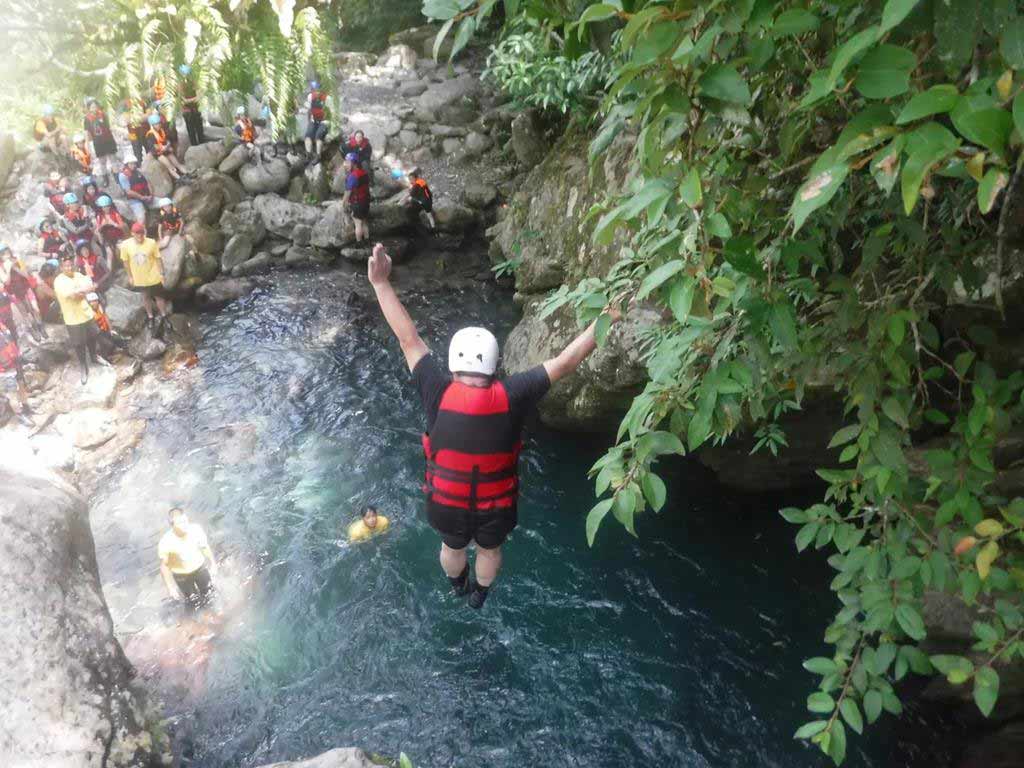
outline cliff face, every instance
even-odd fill
[[[11,456],[0,465],[0,621],[4,627],[0,648],[0,753],[10,768],[144,768],[163,764],[164,743],[149,731],[143,695],[132,687],[133,671],[113,633],[112,621],[101,590],[86,502],[74,488],[50,472],[10,466]]]

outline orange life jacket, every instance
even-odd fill
[[[71,152],[72,157],[79,165],[84,174],[91,172],[92,164],[91,155],[86,147],[77,145],[72,145]]]
[[[158,78],[154,80],[152,88],[155,101],[163,101],[166,96],[166,87],[163,78]]]
[[[162,126],[151,126],[146,135],[147,138],[152,137],[153,141],[153,147],[156,154],[163,154],[168,143],[166,132]]]
[[[255,139],[255,128],[251,119],[247,117],[240,117],[235,125],[240,129],[239,136],[244,143],[252,143]]]
[[[413,188],[411,191],[414,197],[419,197],[424,200],[432,200],[432,193],[427,183],[421,178],[417,178],[412,183]]]

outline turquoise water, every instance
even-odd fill
[[[524,459],[520,525],[506,549],[505,570],[482,613],[450,595],[437,562],[438,541],[420,513],[419,405],[397,350],[374,306],[351,295],[352,277],[338,273],[292,274],[205,322],[205,336],[190,386],[165,417],[153,421],[132,465],[116,477],[94,511],[101,568],[118,630],[129,634],[129,652],[161,695],[183,764],[212,768],[261,765],[352,744],[383,754],[409,753],[419,768],[553,766],[825,766],[818,752],[792,740],[813,680],[799,662],[826,649],[819,638],[834,606],[822,560],[795,557],[789,529],[774,514],[783,499],[740,496],[718,485],[698,466],[680,461],[671,471],[668,509],[638,522],[639,539],[607,524],[592,550],[586,547],[582,519],[593,502],[585,471],[601,453],[603,440],[533,430]],[[183,639],[161,597],[153,555],[165,507],[182,503],[205,528],[227,567],[221,579],[231,605],[214,638]],[[884,720],[867,738],[851,740],[849,766],[930,766],[950,764],[941,721],[911,704],[904,721]],[[517,314],[507,295],[481,285],[410,296],[410,308],[433,348],[443,349],[452,330],[471,321],[507,331]],[[375,503],[393,522],[386,536],[352,547],[336,541],[362,503]],[[171,664],[165,651],[153,662],[138,637],[158,617],[189,664]]]

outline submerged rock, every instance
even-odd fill
[[[261,768],[378,768],[379,764],[373,761],[361,749],[353,748],[336,748],[315,757],[303,760],[275,763],[271,765],[262,766]]]
[[[253,241],[245,234],[236,234],[229,239],[221,256],[221,271],[225,273],[229,273],[238,265],[250,259],[253,251],[254,245]]]
[[[264,273],[269,271],[272,261],[271,253],[265,252],[261,252],[249,260],[234,267],[231,272],[232,276],[237,277],[241,277]]]
[[[86,501],[73,487],[49,471],[40,468],[31,453],[0,451],[0,529],[7,551],[0,564],[0,618],[4,625],[4,642],[0,644],[0,684],[8,694],[0,699],[0,717],[4,722],[3,763],[8,766],[105,766],[109,768],[154,768],[161,765],[164,745],[155,742],[145,718],[146,702],[131,680],[135,674],[117,641],[100,584]]]
[[[196,292],[196,300],[201,307],[208,309],[218,308],[227,304],[252,292],[255,288],[255,283],[248,279],[242,278],[224,278],[202,285]]]

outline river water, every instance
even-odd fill
[[[601,530],[593,550],[586,547],[582,519],[594,500],[585,471],[600,454],[604,440],[532,430],[523,464],[521,523],[506,549],[505,570],[483,611],[475,612],[449,594],[437,562],[438,541],[420,513],[419,406],[398,351],[374,305],[352,293],[359,276],[338,271],[277,275],[273,285],[204,320],[199,367],[181,374],[173,397],[157,388],[137,406],[150,428],[135,455],[94,501],[93,519],[102,576],[115,623],[131,658],[156,691],[184,765],[231,768],[310,756],[335,746],[355,745],[390,756],[405,750],[420,768],[555,766],[822,766],[826,758],[790,736],[806,718],[803,702],[814,680],[800,668],[801,659],[827,651],[820,638],[835,605],[821,559],[794,556],[791,530],[774,514],[783,499],[742,497],[718,485],[697,466],[681,462],[671,471],[669,504],[661,515],[643,517],[635,540],[612,522]],[[203,525],[222,560],[220,616],[186,620],[165,602],[155,554],[167,507],[180,503]],[[507,332],[517,316],[509,296],[481,283],[409,294],[409,308],[431,346],[443,350],[453,329],[474,322]],[[911,703],[903,721],[885,719],[864,738],[851,738],[850,766],[939,766],[950,762],[939,732],[949,725]],[[388,534],[353,547],[338,540],[363,503],[375,503],[393,522]]]

